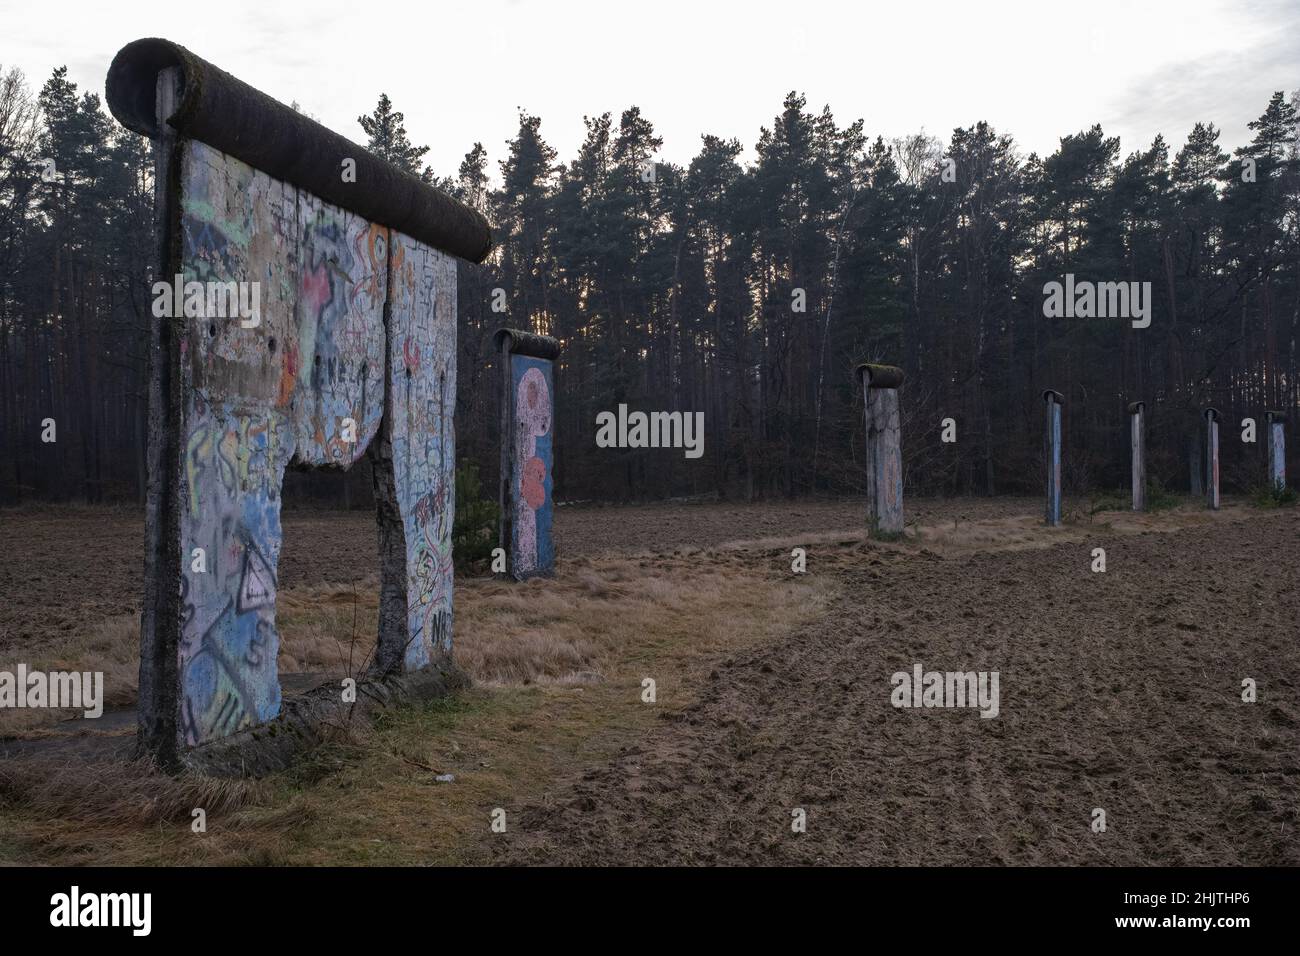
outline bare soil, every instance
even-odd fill
[[[1300,512],[1228,508],[1214,515],[1194,505],[1155,515],[1096,514],[1076,502],[1064,528],[1045,529],[1037,499],[909,501],[909,534],[897,543],[865,539],[862,501],[559,508],[555,519],[561,563],[556,579],[519,588],[485,579],[457,582],[462,653],[483,679],[459,717],[414,716],[379,734],[386,748],[419,757],[369,755],[331,784],[289,786],[252,825],[232,828],[225,857],[195,846],[183,820],[163,843],[125,834],[107,857],[115,861],[351,862],[440,860],[521,864],[1299,864],[1300,691]],[[139,608],[142,528],[130,510],[52,509],[0,513],[0,669],[105,618],[129,622]],[[331,646],[355,630],[358,592],[367,633],[374,578],[374,521],[367,513],[289,514],[279,580],[286,625]],[[999,672],[1000,714],[983,720],[976,709],[895,709],[890,703],[892,673],[923,670]],[[36,847],[94,862],[76,825],[32,807],[22,812],[24,857]],[[420,763],[454,768],[457,790],[428,789]],[[656,704],[639,703],[640,679],[663,671]],[[430,813],[431,801],[445,811],[440,829],[402,831]],[[493,834],[485,824],[493,806],[508,809],[508,832]],[[790,549],[807,548],[808,574],[790,574]],[[312,811],[288,838],[278,814]],[[1258,702],[1241,701],[1244,678],[1257,682]],[[1090,570],[1096,547],[1106,551],[1106,573]],[[748,640],[731,640],[727,625],[754,628]],[[806,811],[806,833],[792,832],[794,810]],[[1093,831],[1095,809],[1105,810],[1106,831]]]
[[[575,864],[978,864],[1231,865],[1300,863],[1297,839],[1300,659],[1296,641],[1300,610],[1300,515],[1276,514],[1164,533],[1092,534],[1086,542],[944,559],[934,553],[873,555],[834,565],[845,586],[829,615],[775,643],[719,663],[699,699],[665,707],[661,729],[623,755],[520,807],[513,830],[491,846],[496,862]],[[890,704],[890,676],[919,662],[927,669],[999,671],[1002,712],[983,720],[976,710],[896,709]],[[1258,703],[1242,703],[1242,679],[1257,681]],[[1092,547],[1107,551],[1106,573],[1090,570]],[[806,810],[807,832],[791,831],[795,809]],[[1097,807],[1106,812],[1106,832],[1091,828]]]
[[[0,649],[66,635],[93,620],[141,611],[143,526],[141,513],[129,508],[53,507],[0,511]],[[571,506],[557,508],[554,527],[558,552],[562,558],[725,546],[732,542],[862,529],[866,509],[862,499],[744,504],[720,503],[682,505],[660,504],[627,507]],[[286,511],[283,517],[284,541],[278,572],[280,589],[363,582],[376,574],[377,531],[373,513],[364,510],[312,512]],[[1036,512],[1037,503],[1027,499],[909,501],[909,519],[923,523],[967,515],[988,518]]]

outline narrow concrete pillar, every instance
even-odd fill
[[[137,746],[141,755],[152,755],[163,767],[176,766],[179,752],[178,726],[179,714],[178,647],[180,637],[182,580],[178,500],[180,480],[178,438],[181,317],[164,317],[151,310],[149,319],[146,519],[144,566],[146,586],[142,604],[137,725]],[[180,259],[179,151],[176,133],[165,121],[175,112],[182,90],[179,70],[173,67],[160,70],[155,80],[155,113],[160,134],[154,139],[156,268],[153,280],[164,280],[175,275]]]
[[[899,367],[874,364],[862,364],[856,368],[864,393],[865,413],[868,513],[870,530],[873,535],[901,535],[904,529],[901,429],[898,392],[903,380],[903,372]]]
[[[499,502],[501,513],[498,544],[506,550],[508,574],[516,580],[553,574],[555,557],[552,533],[553,507],[553,484],[554,360],[559,356],[560,344],[556,339],[513,329],[500,329],[493,338],[502,360],[502,478]]]
[[[1217,511],[1220,507],[1220,480],[1219,435],[1220,411],[1211,407],[1204,410],[1204,417],[1206,425],[1206,488],[1207,504],[1210,509]]]
[[[1138,401],[1128,404],[1131,426],[1132,510],[1136,512],[1146,511],[1145,419],[1145,402]]]
[[[1270,488],[1279,491],[1286,488],[1285,447],[1284,426],[1287,419],[1286,413],[1279,411],[1266,411],[1265,418],[1268,428],[1267,444],[1268,462],[1268,479]]]
[[[1060,526],[1062,519],[1062,483],[1061,412],[1064,399],[1060,392],[1050,389],[1045,389],[1042,394],[1046,408],[1045,431],[1045,454],[1047,466],[1046,483],[1046,524],[1053,527]]]
[[[456,301],[457,265],[452,257],[394,231],[388,249],[389,276],[382,323],[367,322],[369,328],[382,324],[387,333],[380,341],[380,360],[370,363],[386,369],[386,380],[373,390],[383,396],[383,421],[370,448],[377,514],[380,567],[380,611],[376,650],[371,670],[377,676],[419,670],[452,653],[454,606],[453,530],[455,513]],[[338,319],[331,329],[324,324],[325,312],[318,333],[340,338]],[[365,247],[365,231],[351,246]],[[348,350],[342,349],[340,360],[348,359]]]

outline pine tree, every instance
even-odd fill
[[[429,146],[415,147],[411,143],[404,125],[404,113],[393,110],[393,104],[386,93],[381,93],[375,109],[370,116],[360,116],[356,119],[368,137],[367,148],[381,158],[404,170],[418,176],[426,183],[432,183],[434,178],[432,169],[426,165],[421,171],[421,160],[429,150]]]

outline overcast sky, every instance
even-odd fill
[[[828,103],[841,126],[861,116],[869,136],[893,137],[924,129],[946,141],[952,129],[983,119],[1014,135],[1023,153],[1053,151],[1060,136],[1100,122],[1128,154],[1162,132],[1176,150],[1195,120],[1209,120],[1222,128],[1225,147],[1241,146],[1273,90],[1300,90],[1300,0],[1091,0],[1085,3],[978,0],[720,2],[661,0],[484,0],[444,3],[224,0],[219,3],[0,0],[0,66],[19,66],[37,90],[55,66],[66,64],[78,87],[102,94],[107,66],[117,49],[140,36],[166,36],[285,103],[296,100],[324,124],[352,139],[365,140],[356,120],[385,91],[403,113],[413,143],[432,147],[426,159],[439,175],[451,175],[475,140],[487,146],[494,176],[521,107],[542,117],[542,133],[567,162],[584,136],[583,117],[638,104],[665,140],[661,159],[685,164],[697,152],[702,132],[740,139],[750,158],[761,126],[770,126],[788,90],[801,90],[814,110]]]

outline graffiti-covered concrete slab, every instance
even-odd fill
[[[480,261],[491,244],[482,216],[167,41],[148,40],[124,47],[109,72],[109,105],[125,126],[154,137],[160,245],[150,367],[149,477],[139,725],[142,748],[167,764],[177,763],[177,748],[216,741],[275,718],[281,708],[276,617],[282,478],[289,465],[346,469],[368,454],[375,468],[381,601],[378,641],[372,670],[382,677],[446,662],[452,646],[452,556],[454,473],[456,254]],[[348,162],[356,174],[350,183],[338,173]]]
[[[552,534],[553,508],[553,434],[555,410],[554,361],[559,353],[559,343],[551,338],[504,328],[495,335],[503,371],[502,426],[503,455],[502,460],[501,543],[507,549],[509,574],[518,580],[554,572],[555,552]]]
[[[402,602],[403,626],[386,628],[380,637],[379,670],[387,671],[421,668],[439,653],[450,654],[452,641],[452,530],[454,511],[455,463],[454,419],[456,386],[456,268],[454,259],[398,233],[394,236],[388,372],[392,406],[388,419],[388,461],[377,463],[377,469],[391,467],[392,497],[404,536],[401,569],[406,591]],[[405,637],[400,649],[389,642],[388,635]]]
[[[182,150],[180,273],[186,282],[252,285],[258,313],[251,317],[204,314],[184,316],[181,340],[181,431],[185,438],[180,525],[182,616],[179,656],[181,734],[188,746],[273,718],[279,709],[275,607],[281,534],[279,489],[288,463],[350,467],[365,450],[383,415],[385,336],[382,318],[387,272],[387,232],[199,143],[189,141]]]

